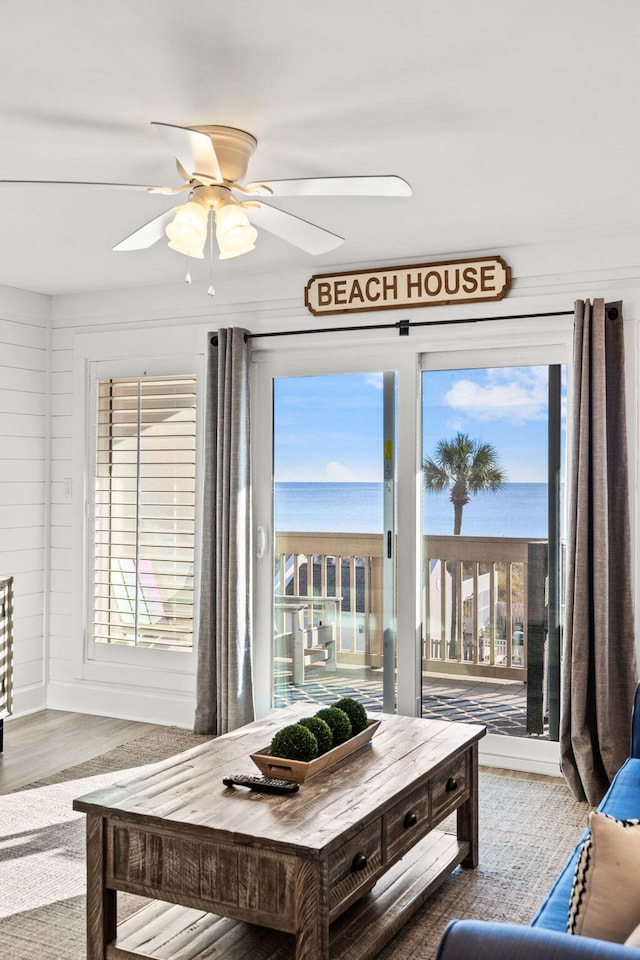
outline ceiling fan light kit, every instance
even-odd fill
[[[220,259],[230,259],[254,250],[258,232],[255,225],[313,255],[325,253],[344,243],[344,238],[292,214],[262,202],[261,197],[338,197],[411,197],[411,186],[399,176],[356,176],[244,182],[249,162],[257,146],[257,139],[246,131],[222,125],[203,125],[190,128],[162,123],[152,123],[154,128],[173,152],[179,173],[185,182],[178,187],[144,186],[129,184],[88,184],[94,186],[144,190],[148,193],[170,195],[189,189],[188,201],[162,213],[113,246],[114,251],[129,251],[149,248],[166,235],[170,248],[191,258],[203,259],[211,212],[215,221],[215,233]],[[0,180],[9,185],[47,182]],[[234,192],[250,199],[244,202],[235,198]]]
[[[247,215],[241,204],[232,196],[230,188],[226,186],[195,186],[188,201],[176,208],[174,218],[165,228],[170,248],[191,257],[203,259],[207,235],[209,212],[213,211],[216,227],[216,238],[220,252],[220,259],[227,259],[241,255],[254,249],[257,231],[251,224]]]

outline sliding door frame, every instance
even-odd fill
[[[420,695],[420,681],[417,639],[420,635],[419,605],[420,547],[417,518],[420,507],[420,465],[418,461],[419,413],[419,383],[418,354],[415,350],[399,352],[396,357],[390,348],[356,352],[357,360],[352,359],[354,355],[337,354],[334,347],[325,351],[314,350],[310,357],[306,351],[275,357],[272,352],[253,351],[252,389],[253,426],[252,447],[253,458],[254,574],[255,593],[254,624],[254,682],[256,715],[261,716],[272,707],[273,557],[274,532],[272,510],[273,442],[273,382],[276,378],[371,373],[392,370],[397,374],[397,439],[396,462],[397,490],[412,490],[413,494],[399,497],[397,507],[397,542],[403,545],[397,556],[397,710],[404,715],[417,715]]]
[[[409,716],[421,716],[421,611],[420,607],[422,502],[421,425],[421,372],[426,369],[454,369],[564,363],[570,368],[573,319],[561,315],[532,320],[523,319],[425,327],[404,338],[387,331],[326,332],[302,338],[298,336],[253,341],[252,350],[252,444],[253,462],[255,625],[254,648],[255,705],[257,717],[265,714],[272,706],[272,647],[273,537],[272,514],[273,432],[272,383],[276,377],[395,371],[398,378],[397,407],[397,530],[398,542],[397,611],[397,713]],[[548,773],[558,769],[558,743],[490,735],[481,742],[481,752],[487,764]]]

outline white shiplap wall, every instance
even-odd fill
[[[14,576],[14,709],[16,713],[38,709],[46,704],[46,657],[45,644],[47,515],[48,487],[48,340],[50,303],[47,297],[0,286],[0,573]]]

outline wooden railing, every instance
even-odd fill
[[[544,582],[533,586],[529,581],[529,556],[532,542],[526,539],[453,536],[428,536],[424,538],[423,599],[423,671],[525,680],[527,675],[529,593],[533,588],[544,592]],[[324,533],[280,533],[276,534],[275,593],[343,597],[337,622],[337,663],[352,663],[378,667],[382,666],[383,535],[372,534]]]

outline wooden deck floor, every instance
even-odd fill
[[[484,680],[436,676],[423,676],[422,716],[465,722],[483,722],[490,733],[512,736],[527,737],[527,689],[525,684],[516,681]],[[295,685],[286,680],[276,693],[275,704],[280,707],[294,701],[305,700],[330,703],[340,696],[352,696],[361,701],[370,710],[382,710],[382,676],[379,670],[345,669],[341,667],[335,675],[319,671],[315,674],[309,671],[306,683]]]

